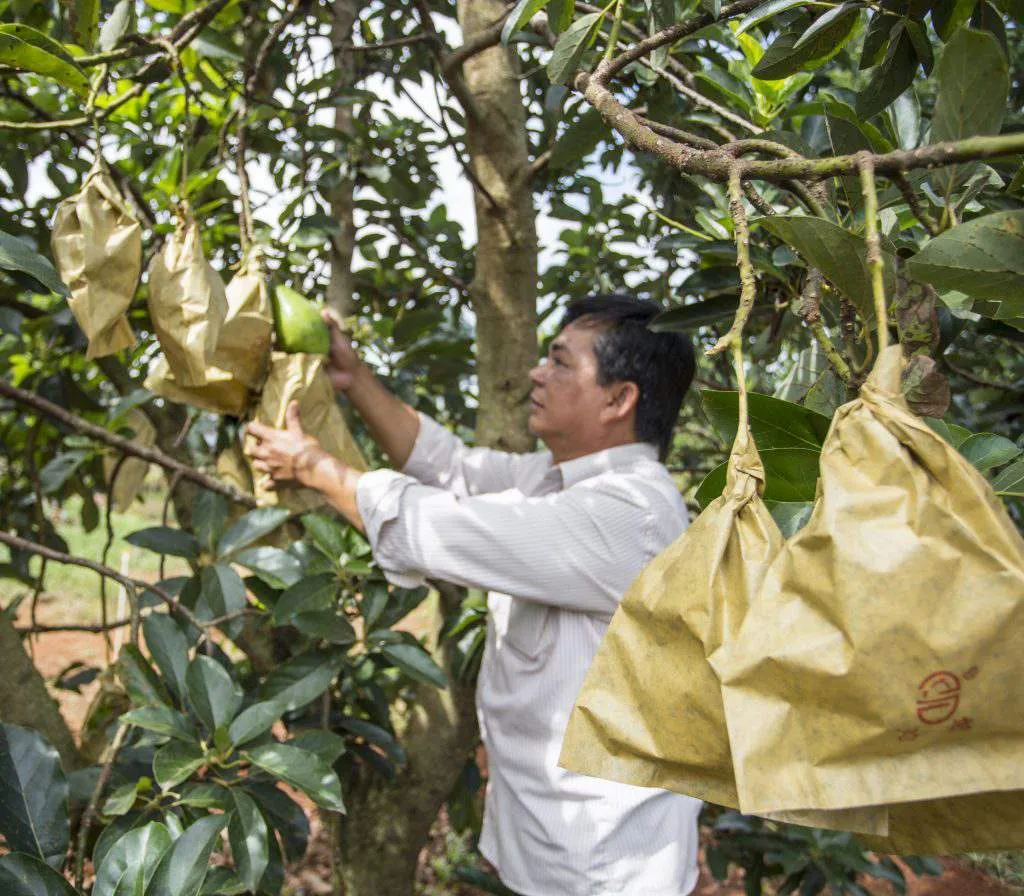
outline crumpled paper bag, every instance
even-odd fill
[[[361,471],[367,470],[367,464],[347,426],[324,368],[325,357],[317,355],[285,353],[274,351],[271,356],[270,369],[253,420],[280,430],[285,428],[286,409],[292,400],[299,402],[301,424],[304,432],[317,438],[326,452]],[[297,513],[324,505],[323,497],[318,491],[278,482],[276,489],[267,488],[272,478],[267,474],[253,469],[247,453],[253,481],[253,493],[261,505],[281,505]],[[246,435],[246,448],[253,437]]]
[[[177,228],[150,263],[148,308],[153,326],[175,382],[181,386],[192,387],[204,385],[207,381],[206,371],[212,362],[228,307],[224,283],[203,255],[199,229],[188,208],[181,206]]]
[[[722,683],[740,802],[746,813],[891,805],[890,846],[926,841],[941,852],[1024,844],[1024,813],[1005,831],[979,830],[987,818],[1010,817],[1024,787],[1024,702],[1020,659],[1024,654],[1024,542],[988,483],[959,453],[915,416],[899,393],[902,351],[898,345],[885,349],[857,399],[838,409],[822,451],[818,498],[808,524],[786,543],[735,639],[715,659]],[[944,832],[941,824],[973,810],[975,823]]]
[[[219,334],[212,362],[205,372],[206,383],[188,388],[179,384],[164,357],[157,356],[145,384],[148,389],[172,401],[185,403],[217,413],[243,416],[259,389],[267,371],[273,334],[273,324],[268,287],[261,256],[251,252],[226,288],[227,313]]]
[[[591,665],[567,727],[558,764],[570,771],[639,786],[664,788],[733,808],[739,808],[719,679],[707,658],[735,635],[759,591],[767,568],[781,550],[783,538],[762,499],[765,472],[755,445],[747,432],[740,432],[732,449],[724,493],[712,502],[681,537],[658,556],[633,583],[617,611]],[[775,819],[811,826],[883,834],[887,831],[887,811],[866,809],[835,812],[792,812],[772,815]]]
[[[136,340],[126,316],[140,278],[142,258],[141,227],[105,167],[98,161],[90,171],[78,193],[59,204],[51,236],[52,252],[61,277],[71,290],[69,307],[88,339],[87,360],[107,356],[134,345]]]
[[[122,456],[117,452],[103,455],[104,476],[109,487],[115,468],[118,472],[110,493],[113,508],[119,512],[124,512],[129,509],[144,481],[150,465],[147,461],[137,457],[125,456],[118,469],[118,462]],[[152,447],[156,442],[156,429],[145,414],[136,407],[126,413],[123,423],[133,431],[132,442],[144,447]]]

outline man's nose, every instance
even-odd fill
[[[530,370],[529,376],[532,384],[536,386],[542,385],[547,366],[542,360],[535,367]]]

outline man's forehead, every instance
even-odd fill
[[[575,321],[561,330],[559,334],[550,342],[549,351],[556,351],[562,350],[572,353],[577,353],[592,349],[593,343],[598,331],[595,327],[581,326]]]

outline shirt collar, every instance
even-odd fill
[[[579,482],[604,472],[623,470],[628,469],[640,460],[658,460],[658,450],[653,444],[646,442],[635,442],[606,449],[553,465],[552,469],[560,471],[564,488],[568,488]]]

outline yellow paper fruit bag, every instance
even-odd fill
[[[203,255],[199,229],[188,208],[182,205],[177,228],[151,263],[149,269],[149,314],[171,373],[178,385],[189,387],[205,385],[207,379],[206,372],[213,359],[222,325],[227,312],[227,298],[222,280]]]
[[[212,362],[205,372],[206,381],[203,385],[188,387],[179,385],[164,356],[155,360],[146,384],[148,389],[170,400],[188,404],[214,412],[239,416],[245,413],[265,377],[271,348],[273,325],[268,288],[260,256],[250,253],[226,288],[227,314],[220,331]]]
[[[79,192],[59,204],[50,240],[54,257],[61,276],[71,291],[69,307],[88,339],[87,360],[110,355],[135,344],[135,339],[126,316],[139,280],[142,260],[141,227],[102,163],[97,162],[87,176]]]
[[[291,401],[298,401],[303,431],[319,440],[324,450],[358,470],[367,470],[367,465],[336,402],[333,390],[324,368],[325,358],[319,355],[293,354],[274,351],[271,356],[270,369],[253,420],[280,430],[284,428],[287,408]],[[323,497],[316,491],[288,484],[278,484],[276,489],[267,488],[271,476],[252,469],[253,492],[261,505],[278,504],[298,513],[323,505]],[[246,436],[247,448],[252,437]]]
[[[104,455],[103,460],[104,477],[109,485],[112,481],[111,495],[112,505],[117,512],[124,512],[129,509],[144,481],[150,464],[141,458],[114,453]],[[144,447],[152,447],[156,441],[156,431],[154,426],[142,411],[134,407],[125,415],[124,422],[133,432],[131,441]],[[112,479],[116,469],[116,479]]]
[[[759,591],[765,572],[782,547],[783,538],[762,499],[765,471],[753,441],[744,428],[737,437],[729,461],[726,487],[680,538],[658,556],[634,582],[617,611],[591,665],[568,724],[558,764],[570,771],[640,786],[664,788],[733,808],[739,807],[719,680],[707,658],[734,636]],[[856,810],[845,812],[782,813],[774,818],[799,824],[882,834],[887,830],[886,810]]]
[[[895,804],[988,794],[991,801],[1019,801],[1019,795],[995,793],[1024,789],[1024,542],[986,480],[952,447],[914,415],[900,395],[901,347],[885,348],[858,398],[837,411],[822,451],[818,499],[809,522],[783,547],[738,634],[716,665],[721,676],[741,806],[747,812],[890,805],[893,835],[927,821],[928,804],[900,807]],[[955,811],[955,807],[935,805],[932,812]]]

